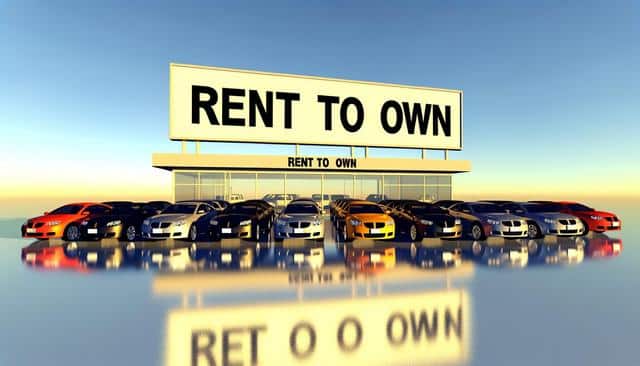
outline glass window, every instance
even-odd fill
[[[81,210],[83,206],[81,205],[65,205],[54,210],[49,213],[54,215],[59,214],[76,214]]]
[[[185,204],[179,203],[181,204],[175,204],[168,207],[164,210],[161,212],[164,214],[192,214],[195,212],[197,205],[195,204]]]
[[[197,174],[199,173],[193,172],[175,172],[175,184],[186,184],[195,185],[197,182]]]
[[[585,205],[583,205],[578,203],[568,204],[569,209],[573,211],[593,211],[593,209]]]
[[[285,214],[318,214],[319,210],[317,206],[313,204],[289,204],[284,211]]]
[[[383,214],[384,212],[380,206],[371,204],[363,205],[354,204],[349,206],[349,213],[352,214]]]
[[[194,185],[175,185],[175,199],[176,201],[180,201],[191,200],[196,199],[196,186]]]
[[[104,214],[110,211],[110,209],[104,206],[96,205],[91,205],[84,209],[85,212],[89,212],[91,214]]]
[[[486,203],[478,203],[469,205],[472,208],[473,212],[480,213],[506,213],[506,210],[497,205],[493,204]]]
[[[450,186],[438,186],[437,189],[438,194],[436,199],[441,200],[443,200],[441,199],[447,200],[451,199],[452,195],[452,191]]]
[[[404,175],[406,176],[400,176],[400,184],[409,185],[423,185],[424,181],[424,176]]]

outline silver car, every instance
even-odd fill
[[[168,207],[159,214],[151,217],[143,221],[142,228],[142,237],[146,239],[188,239],[192,241],[196,241],[203,235],[207,234],[210,219],[218,213],[210,204],[194,201],[190,202],[188,201],[174,204]]]
[[[501,205],[504,209],[513,214],[525,217],[529,219],[528,226],[529,238],[536,238],[545,237],[545,235],[566,236],[575,236],[585,234],[585,227],[579,218],[565,213],[553,212],[556,208],[556,205],[539,203],[506,203]]]
[[[314,201],[299,201],[288,204],[281,212],[277,218],[274,230],[274,236],[276,240],[282,240],[286,238],[300,238],[320,240],[324,238],[324,221],[320,207]]]
[[[504,208],[496,204],[484,202],[462,202],[452,206],[450,210],[474,216],[482,223],[483,237],[498,236],[508,238],[521,238],[528,237],[528,220],[523,217],[508,213]],[[472,232],[472,235],[477,241],[476,234]]]

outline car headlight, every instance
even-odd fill
[[[144,220],[143,223],[143,225],[148,226],[150,225],[150,220]]]
[[[392,219],[388,220],[386,222],[387,227],[388,226],[393,226],[394,224],[394,220]]]
[[[593,220],[602,220],[603,218],[604,217],[593,215],[592,215],[589,217]]]
[[[239,224],[239,226],[244,226],[249,225],[251,224],[251,220],[243,220],[245,221],[241,221]]]
[[[359,226],[361,223],[361,221],[357,219],[351,219],[350,222],[352,226]]]
[[[111,221],[106,224],[107,227],[111,227],[120,225],[122,224],[121,220],[113,220],[115,221]]]
[[[217,220],[213,219],[211,220],[210,221],[210,225],[215,226],[217,226],[219,224]]]
[[[555,220],[548,218],[544,218],[544,222],[548,224],[552,224],[556,221]]]
[[[185,225],[185,221],[183,220],[179,220],[181,221],[177,221],[175,224],[175,226],[181,226]]]
[[[501,223],[498,220],[488,219],[487,222],[492,225],[497,225]]]
[[[454,224],[455,225],[460,225],[461,223],[461,219],[455,219]]]
[[[311,223],[315,226],[318,226],[322,223],[320,219],[316,219]]]
[[[433,221],[429,220],[421,219],[420,222],[421,224],[426,225],[433,225]]]

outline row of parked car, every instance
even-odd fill
[[[323,205],[312,198],[295,198],[278,211],[276,206],[264,200],[248,200],[232,203],[220,200],[183,201],[173,204],[162,201],[142,203],[119,201],[96,203],[89,202],[68,204],[27,221],[22,227],[22,237],[41,239],[61,238],[70,241],[112,238],[130,241],[141,239],[186,239],[192,241],[212,240],[216,241],[227,238],[237,238],[262,242],[272,239],[278,241],[288,238],[301,238],[322,241],[325,233]],[[369,239],[418,241],[424,238],[431,238],[483,240],[491,236],[511,238],[539,238],[546,235],[567,236],[583,235],[590,231],[601,232],[620,229],[622,224],[615,214],[597,210],[575,202],[532,201],[528,202],[496,201],[465,202],[461,201],[437,201],[432,203],[415,200],[394,200],[384,199],[378,202],[344,198],[331,202],[328,208],[330,219],[340,240]]]

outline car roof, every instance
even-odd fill
[[[349,202],[351,204],[359,204],[374,205],[378,205],[377,203],[369,201],[363,200],[358,200],[356,199]]]

